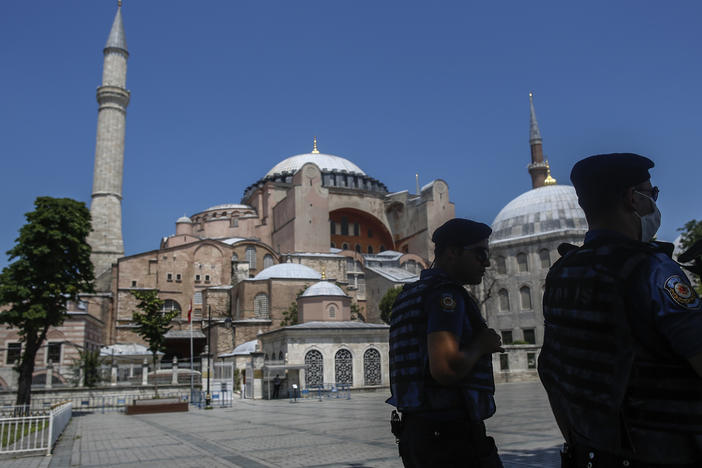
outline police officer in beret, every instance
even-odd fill
[[[543,305],[545,324],[544,344],[539,358],[538,371],[566,444],[562,457],[562,467],[702,467],[702,302],[678,264],[671,259],[672,246],[652,241],[662,219],[656,203],[660,190],[651,184],[649,170],[655,165],[650,159],[633,153],[593,155],[576,163],[571,172],[571,178],[589,225],[582,248],[564,244],[559,247],[562,257],[553,266],[547,275]]]
[[[488,240],[491,230],[487,225],[469,220],[456,218],[446,222],[433,233],[432,240],[435,244],[435,258],[432,269],[422,270],[419,281],[405,286],[395,302],[391,314],[390,339],[390,380],[392,396],[387,401],[402,413],[401,423],[394,412],[393,432],[398,439],[400,453],[405,467],[502,467],[493,438],[486,436],[484,421],[495,413],[494,388],[491,353],[502,350],[500,336],[485,324],[476,302],[463,286],[467,284],[479,284],[489,263]]]

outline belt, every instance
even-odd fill
[[[617,466],[633,468],[700,468],[700,462],[680,463],[663,463],[663,464],[644,462],[630,458],[624,455],[617,455],[611,454],[595,449],[584,446],[575,446],[566,449],[566,457],[572,454],[575,467],[595,468]]]

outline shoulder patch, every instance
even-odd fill
[[[450,311],[452,311],[456,309],[456,301],[451,294],[442,294],[440,298],[440,307],[445,310]]]
[[[678,275],[674,275],[667,278],[664,285],[664,288],[673,301],[682,306],[691,309],[697,309],[702,305],[701,301],[695,290]]]

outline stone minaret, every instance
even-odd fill
[[[544,161],[542,145],[542,140],[538,126],[533,101],[533,95],[529,92],[530,108],[530,139],[529,139],[531,150],[531,164],[529,164],[528,169],[532,179],[532,188],[536,188],[544,186],[544,182],[548,175],[548,163]]]
[[[97,90],[98,118],[91,211],[93,231],[87,240],[92,248],[91,259],[94,265],[96,278],[108,271],[113,263],[124,254],[122,233],[121,210],[126,110],[131,95],[126,89],[126,74],[128,53],[122,19],[120,2],[104,51],[104,59],[102,85]],[[102,289],[110,286],[98,281],[97,288]]]

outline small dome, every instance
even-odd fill
[[[519,196],[506,205],[498,214],[492,224],[493,232],[490,239],[490,243],[528,237],[554,232],[570,230],[581,230],[586,233],[588,227],[584,212],[580,208],[574,187],[566,185],[551,185],[533,189]]]
[[[289,173],[296,173],[305,163],[314,163],[321,171],[345,171],[349,173],[353,173],[363,175],[367,175],[358,166],[345,158],[333,155],[318,153],[309,153],[292,156],[278,163],[267,173],[265,177],[269,177],[286,172]]]
[[[330,282],[326,281],[321,281],[316,283],[305,290],[301,297],[322,296],[347,296],[341,288],[334,284]]]
[[[221,205],[216,205],[208,208],[204,212],[216,210],[237,209],[249,210],[253,209],[251,206],[242,204],[219,204]]]
[[[262,280],[274,278],[281,279],[308,279],[321,280],[321,275],[317,271],[304,265],[293,263],[280,263],[266,268],[257,274],[254,278],[256,280]]]
[[[192,220],[188,217],[187,216],[183,216],[179,218],[178,217],[177,223],[187,223],[192,224]]]

